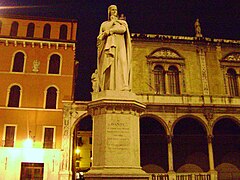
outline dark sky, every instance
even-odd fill
[[[91,83],[90,78],[91,74],[96,67],[96,37],[98,33],[100,24],[107,18],[107,7],[112,4],[117,4],[119,13],[124,13],[127,18],[127,20],[131,32],[138,33],[166,34],[171,35],[195,36],[194,23],[198,17],[200,20],[203,36],[212,38],[235,39],[239,39],[240,25],[240,1],[222,0],[121,0],[117,1],[103,0],[22,0],[0,0],[0,7],[9,6],[31,6],[34,8],[0,9],[0,13],[11,14],[18,14],[34,16],[43,16],[61,18],[72,18],[78,20],[77,49],[76,56],[80,63],[79,68],[79,76],[77,80],[76,97],[77,100],[89,100],[90,98]]]

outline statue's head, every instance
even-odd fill
[[[108,8],[108,20],[110,20],[110,17],[113,16],[117,17],[118,15],[117,6],[115,5],[110,5]]]

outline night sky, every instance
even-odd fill
[[[124,13],[127,19],[131,33],[143,33],[190,36],[195,36],[194,23],[197,18],[199,18],[202,30],[203,37],[230,39],[239,39],[240,25],[240,1],[222,0],[127,0],[115,1],[93,0],[8,0],[0,0],[0,14],[16,14],[34,16],[54,17],[58,18],[77,19],[78,21],[77,46],[76,57],[79,61],[79,73],[77,81],[76,95],[75,100],[90,100],[91,82],[90,78],[96,67],[96,37],[98,33],[100,25],[103,21],[107,19],[107,7],[112,4],[117,4],[119,13]],[[13,7],[14,5],[22,8],[4,9],[2,8],[6,6]],[[24,6],[30,6],[33,8],[27,8]]]

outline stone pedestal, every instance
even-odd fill
[[[93,162],[91,170],[85,175],[85,179],[130,179],[148,179],[148,174],[143,171],[140,166],[140,143],[139,120],[140,113],[142,113],[145,109],[146,106],[136,101],[136,97],[134,93],[122,91],[105,91],[92,94],[92,101],[89,105],[89,111],[92,115],[93,119]]]

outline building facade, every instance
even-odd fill
[[[62,169],[62,151],[63,104],[62,100],[73,100],[75,56],[75,48],[77,25],[77,20],[56,19],[21,16],[0,15],[0,52],[1,56],[0,79],[1,83],[0,100],[0,136],[2,141],[0,149],[0,179],[24,179],[28,178],[33,179],[37,178],[48,179],[57,179]]]
[[[239,94],[239,64],[240,42],[235,40],[230,40],[206,38],[201,36],[192,37],[176,36],[133,34],[133,91],[138,95],[139,101],[144,102],[147,106],[145,113],[141,117],[140,121],[141,131],[141,163],[144,170],[149,173],[153,172],[173,174],[177,173],[178,177],[198,177],[205,176],[204,173],[209,173],[212,179],[216,179],[216,173],[219,179],[239,179],[240,175],[240,154],[239,147],[240,134],[239,105],[240,101]],[[195,174],[190,175],[188,174],[195,172]]]
[[[240,118],[239,114],[240,110],[240,80],[239,76],[240,70],[240,41],[236,40],[216,39],[199,36],[191,37],[148,34],[132,34],[132,35],[133,56],[132,60],[133,84],[132,90],[137,96],[138,101],[143,103],[147,106],[140,118],[141,152],[141,165],[145,171],[152,175],[151,178],[174,179],[240,179]],[[74,121],[72,129],[83,119],[90,114],[87,109],[88,104],[85,102],[76,102],[79,115],[70,121]]]

